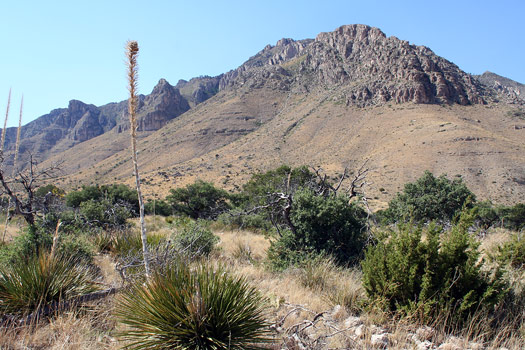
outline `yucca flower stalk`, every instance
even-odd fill
[[[128,102],[128,108],[130,120],[131,147],[132,149],[132,158],[134,170],[135,180],[139,203],[141,233],[143,256],[146,278],[149,279],[150,275],[149,256],[145,223],[144,216],[144,204],[141,189],[141,182],[138,167],[136,134],[138,126],[136,118],[136,114],[138,106],[137,89],[137,81],[138,71],[137,58],[139,50],[138,42],[134,41],[128,41],[126,48],[126,52],[128,72],[128,88],[130,95]]]
[[[11,97],[11,88],[9,91],[7,106],[6,109],[6,113],[4,121],[4,126],[2,131],[1,140],[0,151],[3,151],[5,142],[6,130],[9,113]]]
[[[23,104],[24,100],[22,94],[20,109],[19,118],[19,122],[18,126],[16,139],[14,159],[13,163],[12,176],[14,177],[16,173],[17,162],[18,158],[20,141],[23,110]],[[9,209],[11,205],[11,197],[9,197],[7,206],[6,217],[2,239],[2,243],[5,242],[5,238],[7,231],[9,223],[10,218],[9,213]],[[7,114],[6,119],[7,121]]]

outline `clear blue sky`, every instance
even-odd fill
[[[524,24],[525,0],[383,1],[377,0],[273,1],[208,1],[126,0],[56,1],[0,0],[0,115],[4,115],[9,87],[13,92],[9,126],[17,125],[20,96],[24,94],[24,124],[56,108],[67,107],[68,101],[74,99],[97,105],[127,99],[124,58],[124,44],[129,39],[137,40],[140,46],[139,73],[140,93],[148,94],[161,77],[172,83],[201,75],[217,75],[237,67],[265,46],[285,37],[296,39],[313,38],[320,32],[331,31],[343,24],[361,23],[379,27],[389,36],[393,35],[414,44],[427,46],[469,73],[479,74],[489,70],[525,84],[525,33]]]

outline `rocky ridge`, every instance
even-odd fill
[[[474,105],[491,107],[499,101],[513,103],[512,109],[523,100],[523,85],[502,77],[490,75],[474,76],[465,73],[452,63],[436,55],[427,47],[414,45],[394,37],[387,37],[380,29],[362,25],[346,25],[331,32],[319,34],[315,39],[295,40],[286,38],[278,41],[274,46],[268,45],[238,68],[215,77],[203,76],[186,81],[181,79],[174,87],[162,78],[150,94],[139,96],[139,129],[144,137],[157,133],[152,143],[159,146],[157,156],[172,146],[185,149],[183,162],[211,151],[217,154],[219,148],[248,135],[254,136],[264,125],[275,118],[275,128],[264,127],[265,133],[275,136],[283,161],[292,155],[284,153],[286,140],[292,140],[302,122],[311,115],[318,115],[320,106],[329,101],[342,110],[337,115],[347,115],[354,108],[358,108],[376,107],[405,104],[447,107]],[[97,166],[100,159],[106,159],[126,148],[125,131],[129,128],[126,115],[127,102],[110,103],[99,107],[72,100],[67,108],[55,110],[22,127],[22,152],[31,151],[39,160],[52,159],[89,141],[89,150],[70,152],[95,158],[88,161],[71,161],[70,171]],[[16,130],[10,127],[7,131],[7,151],[13,150]],[[524,126],[514,117],[514,130],[522,130]],[[172,155],[165,155],[166,162],[176,162]],[[454,139],[465,139],[474,136],[459,134]],[[99,150],[96,158],[93,150]],[[113,147],[107,147],[111,140]],[[328,117],[330,109],[324,114]]]
[[[475,76],[476,79],[486,86],[491,88],[508,104],[525,105],[525,85],[512,80],[488,71],[480,75]]]

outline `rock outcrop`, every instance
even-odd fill
[[[481,82],[481,83],[495,91],[497,96],[508,104],[525,105],[525,85],[512,80],[488,71],[480,75],[474,77]]]

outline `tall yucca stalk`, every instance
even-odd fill
[[[12,173],[13,177],[15,176],[19,151],[20,138],[21,134],[21,129],[23,110],[23,96],[22,94],[20,109],[19,118],[19,122],[17,132],[14,157]],[[5,242],[5,238],[7,231],[10,217],[8,212],[11,204],[11,197],[9,197],[8,202],[6,217],[2,239],[2,242]],[[6,122],[7,120],[7,114],[6,116]],[[2,149],[3,147],[3,141],[2,143]],[[5,131],[5,126],[4,129]]]
[[[11,97],[11,88],[9,91],[7,106],[6,109],[6,113],[4,121],[4,126],[2,131],[1,140],[0,151],[3,151],[5,142],[6,130],[9,113]]]
[[[128,108],[130,120],[130,130],[131,138],[132,156],[135,178],[140,210],[140,214],[141,234],[143,255],[146,277],[148,280],[150,276],[149,256],[144,216],[144,205],[141,190],[141,183],[138,169],[136,133],[138,127],[137,125],[136,114],[138,106],[137,91],[137,79],[138,71],[137,58],[139,50],[138,43],[135,41],[128,41],[126,48],[126,52],[128,71],[128,87],[130,95],[128,103]]]

